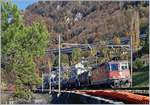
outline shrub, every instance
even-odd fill
[[[32,94],[30,90],[28,89],[23,88],[19,87],[19,89],[17,86],[17,89],[14,94],[14,97],[21,99],[26,99],[27,100],[31,98]]]
[[[134,68],[138,70],[139,68],[139,70],[143,68],[144,66],[144,65],[141,59],[139,58],[138,58],[134,61],[133,65],[133,69]]]

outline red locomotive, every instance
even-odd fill
[[[91,85],[97,85],[104,84],[108,85],[112,87],[129,87],[131,82],[130,69],[129,71],[128,61],[111,61],[100,65],[92,70],[91,73],[92,73],[91,76]]]
[[[94,66],[92,70],[90,70],[92,71],[87,73],[87,72],[80,75],[79,76],[79,81],[81,84],[81,86],[102,86],[106,85],[104,86],[109,86],[113,88],[118,87],[130,87],[131,79],[130,72],[128,64],[128,61],[109,61],[111,62],[107,62],[99,65]],[[88,80],[87,78],[88,76]]]

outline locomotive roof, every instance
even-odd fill
[[[92,65],[92,70],[97,68],[105,64],[106,63],[101,63],[103,64],[98,64]]]
[[[92,65],[92,70],[104,65],[107,63],[119,63],[124,62],[128,62],[128,60],[120,60],[116,61],[110,60],[112,61],[105,62],[101,64],[98,64]]]

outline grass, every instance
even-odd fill
[[[136,87],[149,87],[149,66],[145,66],[147,67],[143,67],[142,69],[135,72],[133,72],[133,86]]]

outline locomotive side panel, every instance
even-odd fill
[[[106,69],[105,65],[103,65],[99,67],[92,71],[91,80],[91,84],[94,85],[98,85],[106,82],[108,78],[108,71]]]

